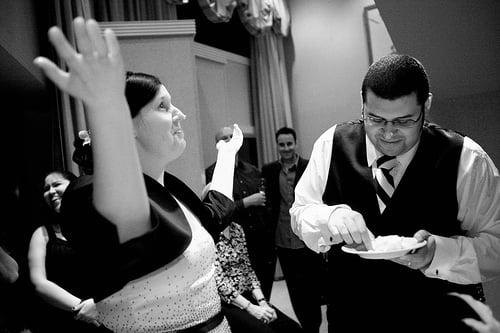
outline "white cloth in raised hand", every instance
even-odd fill
[[[234,174],[235,156],[243,142],[243,135],[241,129],[234,123],[232,139],[227,142],[220,140],[216,145],[217,151],[218,149],[217,160],[214,169],[210,190],[215,190],[223,194],[233,200],[233,180]]]

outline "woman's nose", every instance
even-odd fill
[[[181,121],[186,119],[186,115],[183,112],[176,108],[174,112],[174,116],[173,119],[175,121]]]

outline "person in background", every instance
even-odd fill
[[[321,311],[321,293],[319,280],[321,280],[323,260],[321,256],[306,247],[303,241],[294,234],[290,226],[290,216],[289,211],[294,199],[294,188],[309,162],[297,154],[296,149],[297,143],[295,130],[284,126],[276,132],[276,142],[280,160],[262,166],[262,174],[265,180],[266,188],[267,207],[270,215],[270,222],[274,231],[275,244],[279,260],[287,286],[293,309],[301,325],[305,332],[318,333],[322,318]]]
[[[127,332],[199,332],[228,333],[230,329],[223,315],[215,281],[215,245],[211,236],[220,233],[230,221],[225,217],[230,216],[234,205],[232,199],[232,172],[236,153],[242,144],[243,136],[238,126],[234,124],[232,140],[219,142],[217,160],[211,189],[208,193],[204,203],[179,179],[165,171],[166,165],[180,157],[186,145],[181,123],[186,117],[173,103],[170,93],[157,77],[144,73],[125,73],[118,42],[112,30],[106,29],[102,35],[98,22],[91,19],[87,21],[79,17],[73,21],[78,52],[70,45],[60,29],[54,27],[49,30],[49,38],[59,55],[68,66],[70,72],[65,72],[47,58],[37,57],[34,62],[58,88],[83,101],[91,135],[91,152],[93,164],[91,181],[75,182],[65,193],[61,209],[64,218],[73,221],[69,237],[89,273],[88,283],[97,309],[97,320],[112,331]]]
[[[314,145],[310,162],[296,188],[294,203],[291,210],[292,226],[296,234],[315,252],[328,252],[328,272],[330,303],[327,313],[330,332],[351,332],[354,326],[358,331],[419,332],[423,330],[460,332],[461,327],[452,328],[439,318],[446,306],[447,292],[458,292],[468,294],[477,299],[484,300],[481,282],[497,278],[500,274],[500,176],[496,167],[483,149],[469,137],[428,122],[432,99],[428,75],[420,61],[408,55],[395,54],[383,57],[369,67],[361,87],[362,108],[361,119],[333,126],[321,135]],[[368,260],[341,251],[341,244],[362,243],[368,251],[372,249],[372,236],[396,235],[416,238],[418,242],[426,241],[426,245],[401,257],[390,260]]]
[[[234,168],[233,196],[235,204],[235,208],[232,220],[242,226],[245,232],[250,261],[259,279],[264,296],[269,299],[271,295],[272,286],[274,281],[275,265],[276,265],[273,235],[273,231],[270,227],[269,218],[265,209],[266,197],[262,187],[263,185],[260,171],[254,166],[249,163],[242,160],[236,156],[236,160]],[[231,139],[232,135],[232,129],[228,127],[222,127],[215,135],[216,142],[222,140],[227,141]],[[215,164],[213,164],[206,169],[206,182],[210,183],[212,179]]]
[[[303,332],[299,325],[292,319],[270,304],[262,292],[260,283],[256,274],[252,268],[248,254],[244,230],[239,224],[232,222],[221,234],[216,243],[217,248],[216,279],[218,290],[223,302],[223,311],[226,315],[233,332],[250,333],[265,332],[286,333]]]
[[[28,255],[29,270],[31,281],[38,296],[42,298],[45,303],[39,307],[42,313],[38,313],[39,325],[34,332],[89,332],[98,331],[97,327],[101,326],[96,319],[96,310],[94,301],[85,289],[86,281],[86,272],[74,251],[72,244],[68,241],[63,230],[64,222],[60,215],[61,204],[64,193],[71,181],[77,179],[74,174],[64,171],[51,171],[44,179],[43,193],[44,201],[50,212],[50,216],[47,223],[37,228],[31,238]]]

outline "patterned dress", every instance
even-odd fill
[[[216,264],[216,280],[219,293],[223,301],[229,303],[241,294],[256,288],[260,288],[260,284],[254,271],[251,266],[250,260],[248,254],[243,228],[239,225],[235,223],[231,223],[229,227],[229,235],[228,237],[222,233],[216,245],[218,253]]]

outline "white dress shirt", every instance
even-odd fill
[[[500,175],[493,162],[480,146],[469,138],[465,136],[460,159],[456,186],[458,205],[457,220],[461,222],[461,228],[466,232],[465,236],[442,237],[434,234],[436,241],[436,252],[430,265],[423,273],[428,277],[441,279],[460,284],[470,284],[490,280],[500,275]],[[346,204],[329,206],[323,203],[322,198],[328,178],[332,151],[333,140],[336,126],[333,126],[321,135],[315,142],[309,163],[295,190],[295,200],[290,210],[292,230],[315,252],[327,252],[333,244],[330,240],[331,234],[327,225],[329,218],[334,210],[340,207],[351,209]],[[403,176],[417,149],[416,144],[411,150],[397,157],[401,165],[395,179],[396,187]],[[381,155],[366,137],[367,165],[371,165]]]

